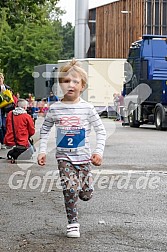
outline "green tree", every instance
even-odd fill
[[[74,57],[74,28],[70,22],[67,23],[67,24],[62,27],[62,32],[63,42],[61,55],[61,59],[70,59]]]
[[[28,0],[20,0],[14,1],[9,0],[5,1],[1,1],[0,5],[2,8],[0,12],[0,69],[5,73],[5,81],[16,91],[18,91],[22,94],[26,92],[33,92],[34,88],[34,81],[32,74],[35,66],[43,64],[48,64],[57,63],[58,59],[68,59],[73,57],[74,53],[74,29],[70,23],[69,23],[64,26],[63,27],[60,20],[61,10],[54,5],[59,1],[43,1],[45,0],[36,1],[37,6],[34,6],[38,9],[36,11],[32,8],[34,1]],[[38,12],[39,17],[36,21],[33,18],[36,12]],[[24,16],[22,12],[23,8],[28,9]],[[39,5],[43,6],[39,13],[38,10]],[[15,7],[16,3],[19,5],[18,9]],[[14,16],[12,16],[12,8],[13,10]],[[16,11],[20,15],[16,16]],[[14,7],[8,8],[13,4]],[[5,3],[3,7],[2,3]],[[31,13],[31,8],[33,9]]]
[[[33,71],[35,65],[50,63],[56,63],[59,58],[59,56],[61,49],[62,39],[60,35],[60,30],[61,24],[58,22],[49,22],[43,26],[31,23],[26,24],[28,25],[21,24],[16,25],[15,29],[10,29],[10,27],[4,29],[0,44],[0,48],[1,68],[3,68],[6,76],[6,81],[14,90],[22,93],[27,92],[33,92],[34,79],[32,75]]]
[[[64,12],[58,7],[57,6],[57,2],[58,4],[59,0],[40,0],[36,1],[32,0],[19,0],[15,1],[11,0],[2,0],[4,1],[0,1],[0,9],[5,9],[7,16],[7,21],[9,25],[13,28],[14,28],[16,24],[23,23],[21,24],[26,24],[27,22],[38,23],[42,24],[46,22],[47,18],[49,18],[50,13],[54,13],[54,17],[57,19]]]

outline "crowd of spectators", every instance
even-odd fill
[[[9,112],[17,107],[17,104],[20,99],[20,94],[18,91],[15,95],[14,93],[10,86],[6,85],[4,82],[4,77],[3,73],[0,73],[0,104],[5,99],[3,96],[5,90],[10,90],[10,92],[12,96],[12,103],[10,103],[10,104],[0,108],[0,149],[6,149],[6,145],[4,144],[4,140],[6,132],[6,119]],[[53,102],[58,101],[58,97],[53,94],[53,92],[50,92],[49,96],[39,101],[36,101],[35,98],[33,94],[29,93],[27,98],[25,99],[27,102],[27,107],[26,111],[32,118],[34,123],[34,127],[36,121],[39,116],[45,117],[46,114],[49,108],[49,107]]]

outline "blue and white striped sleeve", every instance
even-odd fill
[[[92,126],[93,126],[96,133],[96,147],[94,151],[93,150],[93,154],[99,154],[102,158],[105,146],[106,135],[106,131],[102,122],[95,108],[93,106],[90,110],[90,115],[89,120]]]
[[[42,153],[46,153],[47,148],[47,144],[49,135],[51,129],[54,124],[52,113],[52,112],[53,111],[49,110],[46,115],[45,119],[40,130],[40,135],[39,150],[39,154]]]

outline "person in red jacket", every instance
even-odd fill
[[[14,110],[9,112],[7,116],[6,123],[6,132],[4,140],[5,145],[10,146],[12,146],[11,147],[16,145],[14,138],[13,130],[12,125],[12,114],[13,112],[15,134],[16,136],[17,145],[21,145],[27,147],[29,147],[29,143],[28,138],[35,134],[35,129],[33,120],[26,110],[28,105],[27,101],[23,99],[19,99],[17,105],[17,106]]]

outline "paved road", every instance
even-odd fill
[[[0,160],[0,252],[8,252],[6,251],[19,252],[23,251],[30,252],[59,252],[63,251],[68,252],[104,252],[152,252],[167,251],[167,243],[166,239],[167,235],[167,210],[166,205],[167,189],[167,157],[166,153],[167,145],[167,132],[162,132],[156,131],[154,127],[134,129],[127,127],[122,127],[120,123],[107,119],[103,119],[107,132],[107,139],[103,165],[100,169],[95,167],[93,169],[95,184],[95,192],[91,202],[83,202],[79,201],[79,216],[81,227],[81,239],[67,239],[65,234],[66,230],[66,218],[64,208],[63,199],[59,182],[54,155],[54,132],[52,131],[48,148],[47,166],[41,169],[36,163],[36,157],[28,164],[19,163],[18,165],[9,164],[6,160]],[[38,119],[36,128],[38,129],[43,119]],[[0,155],[5,156],[7,151],[1,150]],[[92,134],[92,148],[94,145],[94,134]],[[37,142],[36,146],[38,149],[38,133],[35,138]]]

